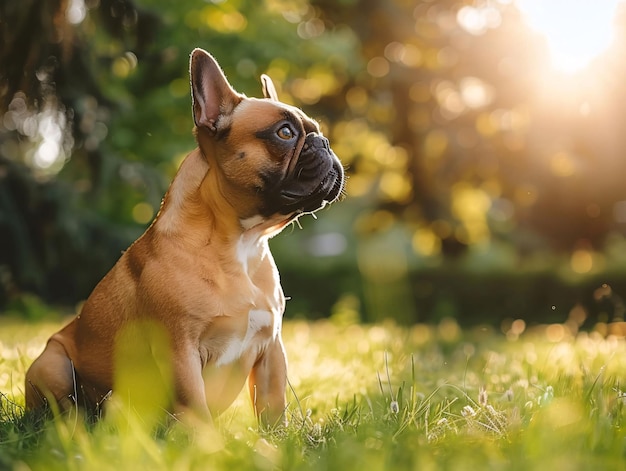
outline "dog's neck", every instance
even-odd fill
[[[185,227],[185,221],[189,219],[199,221],[210,216],[206,211],[202,211],[199,205],[200,201],[197,195],[201,184],[209,169],[209,165],[202,157],[198,148],[185,158],[163,199],[160,209],[151,227],[158,233],[166,237],[177,237],[184,238],[185,234],[181,234],[181,228]]]
[[[210,172],[210,165],[198,147],[186,157],[165,196],[158,214],[151,228],[162,236],[176,238],[199,246],[206,246],[209,241],[230,243],[243,237],[247,239],[267,239],[278,233],[288,224],[289,220],[284,216],[265,218],[259,215],[241,218],[236,213],[233,207],[225,202],[219,190],[219,183],[214,172]],[[187,228],[197,226],[201,230],[181,232],[181,228]],[[192,232],[202,238],[197,240],[190,239],[190,232]],[[221,204],[212,204],[211,200],[222,199]]]

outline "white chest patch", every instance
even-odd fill
[[[217,360],[215,364],[217,367],[229,364],[239,359],[244,352],[251,346],[251,343],[255,336],[261,329],[272,325],[273,317],[270,312],[263,310],[251,310],[248,315],[248,325],[246,333],[243,339],[235,337],[231,338],[222,353]],[[271,338],[269,336],[267,340]]]
[[[242,235],[237,244],[236,253],[237,259],[241,264],[244,272],[248,272],[248,260],[252,258],[259,257],[262,255],[264,248],[263,244],[258,237]]]

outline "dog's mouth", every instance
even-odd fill
[[[328,141],[325,137],[315,133],[309,133],[306,137],[301,151],[293,168],[274,191],[270,192],[264,212],[266,216],[277,213],[286,215],[293,214],[311,213],[338,199],[342,193],[344,185],[344,172],[341,163],[330,147]]]

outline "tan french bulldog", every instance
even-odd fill
[[[78,316],[50,338],[45,349],[26,373],[26,408],[33,409],[52,403],[63,411],[78,404],[97,409],[111,393],[126,399],[138,408],[160,396],[155,405],[176,413],[188,411],[209,419],[229,406],[241,390],[247,378],[256,416],[272,424],[284,419],[287,364],[281,336],[281,323],[286,301],[267,241],[300,216],[318,210],[341,196],[344,182],[343,167],[316,123],[297,108],[280,102],[270,77],[262,76],[264,99],[249,98],[234,91],[214,58],[205,51],[197,48],[191,53],[190,76],[197,148],[186,157],[165,196],[159,214],[142,236],[134,242],[89,296]]]

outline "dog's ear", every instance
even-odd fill
[[[273,82],[269,76],[265,74],[262,74],[261,77],[262,84],[264,97],[270,99],[274,101],[279,101],[277,92]]]
[[[203,127],[213,132],[217,132],[217,123],[220,115],[230,114],[243,98],[230,85],[216,60],[209,53],[196,47],[191,53],[190,66],[190,76],[194,122],[197,127]]]

